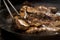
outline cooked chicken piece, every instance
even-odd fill
[[[55,13],[59,10],[55,7],[49,7],[47,8],[51,10],[50,11],[54,14],[57,14]]]
[[[58,27],[59,26],[60,28],[60,21],[54,21],[56,22],[51,22],[50,25],[52,27]]]
[[[41,19],[35,17],[37,16],[33,17],[30,17],[29,15],[27,22],[31,25],[33,25],[37,27],[43,24],[49,24],[50,23],[49,20],[44,21],[45,19],[42,20],[43,17],[41,17]],[[49,19],[49,18],[48,17],[48,19]]]
[[[17,26],[18,29],[20,29],[20,30],[25,30],[26,31],[26,33],[36,33],[36,32],[41,32],[41,31],[59,31],[60,30],[60,28],[57,27],[60,27],[60,16],[58,16],[55,14],[58,11],[56,7],[35,6],[37,7],[27,6],[27,5],[22,6],[20,10],[20,16],[21,16],[21,18],[19,18],[19,16],[15,17],[15,22],[16,22]],[[22,18],[22,19],[21,18]]]
[[[50,14],[46,13],[46,16],[50,17],[52,20],[60,20],[60,16],[58,16],[55,14],[48,13]]]
[[[38,9],[43,10],[47,10],[47,7],[43,6],[38,6]]]
[[[27,17],[27,11],[26,13],[27,9],[26,11],[27,6],[23,6],[20,11],[20,15],[21,17],[26,19]]]
[[[35,13],[39,14],[42,13],[46,13],[47,11],[47,7],[41,6],[37,8],[27,6],[23,6],[21,9],[21,10],[25,10],[27,7],[27,12],[30,13]],[[41,8],[40,9],[40,7],[41,7]]]
[[[27,7],[27,12],[30,13],[37,13],[35,14],[40,15],[42,12],[44,14],[48,12],[49,10],[48,11],[47,7],[41,6],[36,7],[38,8],[34,7]]]
[[[40,21],[41,25],[45,24],[46,25],[50,25],[48,24],[52,21],[45,20],[47,21],[41,20]]]
[[[38,6],[37,8],[41,11],[43,11],[47,12],[48,10],[48,8],[44,6]]]
[[[38,30],[38,28],[36,27],[31,27],[25,32],[30,33],[36,33]]]
[[[42,31],[59,31],[60,29],[60,27],[53,27],[49,26],[51,27],[45,25],[41,25],[44,27],[39,28],[38,32],[39,30],[39,32]]]
[[[19,19],[16,15],[15,20],[15,21],[17,25],[18,29],[22,29],[23,30],[27,29],[30,25],[25,21],[21,19]]]
[[[38,32],[45,31],[46,31],[46,28],[42,27],[40,27],[39,29],[38,27]]]
[[[27,21],[31,26],[32,26],[32,25],[37,27],[41,25],[41,23],[40,23],[38,18],[30,17],[29,17]]]
[[[60,13],[58,12],[55,14],[58,16],[60,16]]]
[[[18,19],[19,23],[24,26],[27,27],[29,26],[28,23],[27,23],[23,20],[22,19]]]
[[[21,11],[27,10],[25,9],[28,7],[30,6],[25,5],[23,6],[22,7],[20,10]]]
[[[38,10],[32,7],[27,7],[27,12],[30,13],[35,13],[40,12]]]
[[[44,6],[32,7],[27,6],[23,6],[21,9],[21,10],[25,10],[27,8],[26,12],[27,11],[29,13],[37,13],[39,15],[41,13],[45,14],[45,13],[49,12],[54,14],[55,13],[57,12],[57,8],[55,7],[48,7],[48,8]]]
[[[46,27],[47,31],[59,31],[60,29],[60,27]]]
[[[24,12],[20,12],[21,19],[22,18],[24,18],[25,14]]]
[[[25,10],[24,12],[20,12],[20,14],[21,18],[22,18],[26,19],[27,17],[27,12]]]
[[[42,25],[39,23],[35,23],[37,24],[33,24],[38,27],[38,26]]]

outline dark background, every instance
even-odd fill
[[[60,0],[9,0],[11,1],[13,5],[21,4],[22,2],[27,1],[32,2],[30,1],[36,2],[34,1],[46,2],[56,3],[60,3]],[[0,4],[1,9],[4,8],[5,8],[3,1],[4,0],[0,0],[1,2],[0,1],[1,6]]]

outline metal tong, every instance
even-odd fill
[[[8,6],[5,0],[3,0],[4,3],[11,17],[12,19],[13,17],[13,15]],[[18,16],[19,14],[19,13],[9,0],[6,1],[11,5],[11,6],[17,14]]]

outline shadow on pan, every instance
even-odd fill
[[[0,23],[2,31],[1,30],[2,34],[2,37],[6,40],[59,40],[60,38],[60,33],[56,34],[52,32],[52,33],[45,32],[37,34],[24,34],[13,31],[12,28],[13,27],[12,24],[12,20],[7,10],[6,9],[2,9],[0,12],[1,13],[0,16]],[[53,3],[44,3],[36,2],[31,5],[33,6],[34,5],[35,6],[40,5],[49,6],[53,6],[58,8],[60,13],[60,4],[55,3],[57,4]],[[18,9],[20,9],[22,5],[18,5],[16,6],[15,6],[18,11],[20,10]],[[13,9],[11,7],[12,14],[14,14],[14,11],[12,11]]]

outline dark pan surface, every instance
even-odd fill
[[[0,22],[1,20],[0,24],[2,24],[1,27],[3,29],[9,32],[14,33],[19,35],[28,36],[48,36],[57,35],[56,32],[48,32],[50,33],[46,32],[45,32],[37,34],[23,34],[16,32],[12,30],[11,29],[12,26],[13,28],[12,24],[12,20],[9,16],[9,19],[6,17],[10,15],[9,14],[7,10],[5,9],[4,9],[0,11],[0,20],[1,18]],[[60,4],[56,3],[57,4],[53,3],[41,3],[37,2],[39,3],[33,3],[32,5],[36,6],[39,5],[52,6],[57,7],[59,10],[60,13]],[[18,11],[19,11],[19,10],[21,6],[22,5],[18,5],[16,6],[15,6]],[[12,9],[11,7],[11,11],[14,12]],[[60,34],[59,32],[58,34]]]

